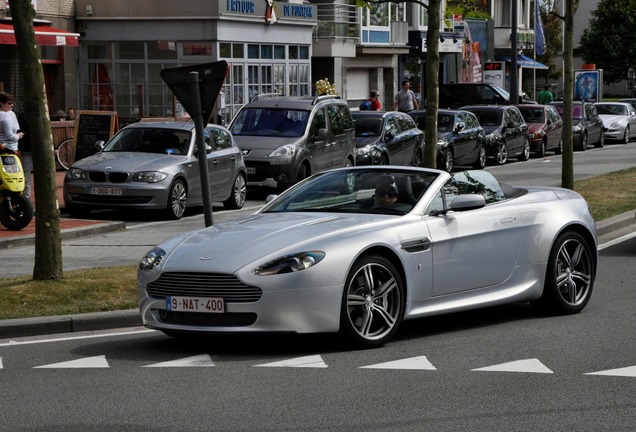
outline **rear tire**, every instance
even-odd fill
[[[165,210],[167,217],[173,220],[177,220],[181,218],[185,212],[187,201],[187,189],[184,182],[181,180],[175,180],[170,189],[168,199],[167,205]]]
[[[222,203],[226,209],[238,209],[242,208],[245,203],[246,197],[246,182],[245,177],[240,172],[235,178],[230,197]]]
[[[29,225],[33,218],[34,214],[34,208],[29,198],[23,195],[11,197],[11,204],[6,197],[0,206],[0,223],[9,230],[13,231],[17,231],[22,229]]]
[[[604,132],[605,131],[601,130],[599,138],[599,141],[595,144],[595,148],[603,148],[605,144],[605,139]]]
[[[476,161],[473,164],[473,168],[476,169],[484,169],[486,165],[487,160],[487,156],[486,151],[484,146],[482,144],[479,149],[478,153],[478,157]]]

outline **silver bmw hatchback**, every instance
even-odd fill
[[[118,209],[151,209],[164,211],[168,218],[177,219],[182,217],[187,207],[201,205],[203,201],[194,121],[146,122],[134,123],[122,129],[96,154],[75,162],[65,176],[64,185],[64,207],[73,216],[85,216],[92,210],[101,208]],[[210,194],[212,202],[223,202],[225,208],[237,210],[245,204],[247,175],[243,157],[232,136],[226,128],[209,123],[204,129],[209,173]]]

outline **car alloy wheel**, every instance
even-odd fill
[[[486,166],[487,156],[486,151],[483,145],[479,147],[478,155],[478,159],[474,162],[473,167],[473,168],[478,169],[482,169]]]
[[[245,202],[246,198],[246,182],[245,178],[242,174],[238,174],[235,179],[232,190],[231,196],[227,200],[223,202],[225,209],[238,209],[242,208]]]
[[[563,141],[561,138],[557,147],[554,151],[556,155],[561,155],[563,151]]]
[[[539,151],[537,153],[537,157],[541,158],[545,157],[546,148],[546,144],[545,140],[542,140]]]
[[[505,142],[501,142],[497,144],[497,148],[496,163],[499,165],[503,165],[507,162],[508,158],[508,148]]]
[[[183,181],[181,180],[176,180],[172,185],[170,189],[166,211],[169,218],[176,220],[181,218],[185,211],[187,200],[187,190]]]
[[[368,255],[360,258],[353,265],[345,284],[342,302],[341,319],[340,327],[342,334],[359,347],[370,347],[383,345],[395,334],[403,316],[405,298],[402,277],[392,263],[384,257],[377,255]]]
[[[626,126],[625,133],[622,144],[628,144],[629,142],[630,130],[629,126]]]
[[[587,147],[587,134],[588,133],[584,132],[581,137],[580,141],[579,150],[582,151],[586,151]]]
[[[603,148],[605,144],[605,139],[604,132],[605,131],[601,130],[599,140],[595,145],[595,148]]]
[[[525,137],[524,143],[522,151],[520,155],[518,156],[518,160],[522,161],[526,161],[529,159],[530,155],[530,145],[529,138]]]
[[[589,245],[581,235],[575,232],[565,232],[558,237],[552,248],[547,265],[543,296],[532,304],[543,312],[562,314],[572,314],[580,312],[587,304],[591,296],[594,278],[594,271],[593,256]]]
[[[441,168],[447,172],[452,172],[454,165],[454,157],[452,149],[448,148],[443,154],[442,159],[442,166]]]

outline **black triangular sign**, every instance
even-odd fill
[[[194,113],[194,104],[192,98],[192,94],[190,78],[190,73],[194,71],[198,72],[201,103],[201,112],[204,124],[208,122],[217,99],[228,72],[229,67],[227,61],[220,61],[216,62],[172,68],[162,69],[160,74],[165,83],[174,93],[176,97],[191,117],[194,118],[198,113]]]

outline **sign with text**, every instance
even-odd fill
[[[117,113],[113,111],[96,111],[78,110],[75,122],[74,140],[75,142],[75,154],[74,161],[82,159],[97,153],[95,146],[96,142],[101,140],[107,142],[119,129]]]

